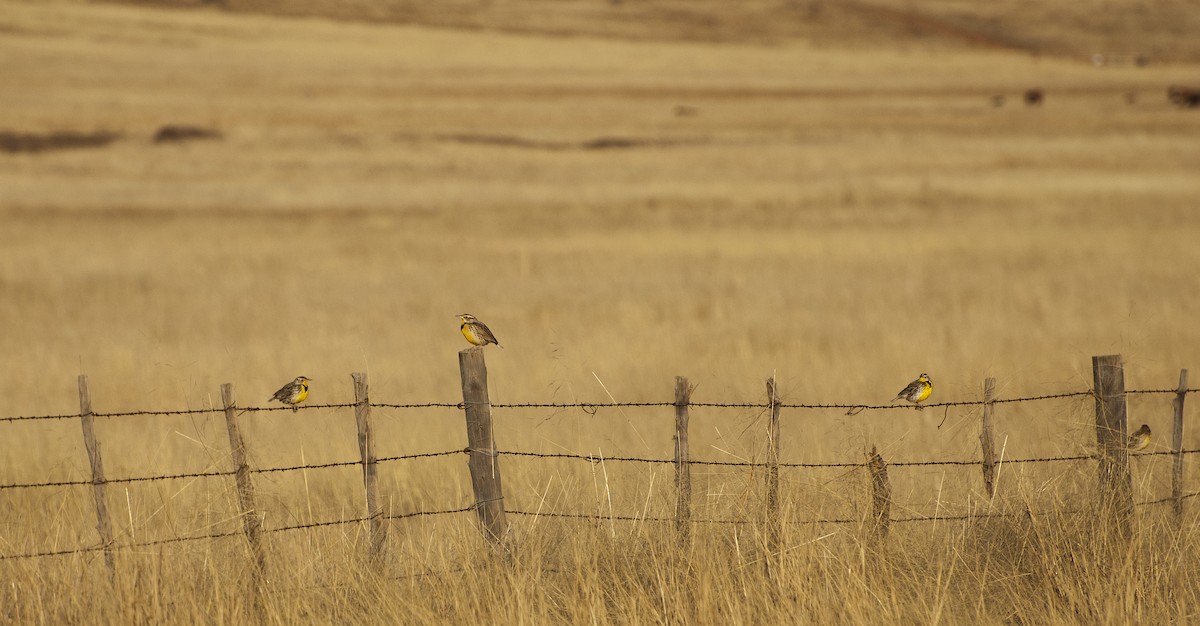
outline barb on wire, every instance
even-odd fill
[[[256,468],[249,470],[253,473],[266,473],[285,472],[312,469],[320,469],[361,465],[362,460],[347,460],[316,464],[304,464],[280,467],[262,468]],[[420,453],[376,458],[376,462],[388,462],[420,458],[428,458],[464,454],[468,449],[458,449],[445,451]]]
[[[414,459],[419,458],[429,458],[455,455],[469,453],[471,448],[464,448],[460,449],[437,452],[417,453],[406,455],[383,457],[376,458],[376,462],[385,462]]]
[[[460,409],[464,407],[462,403],[444,403],[436,402],[399,404],[395,403],[379,403],[371,402],[370,406],[374,408],[388,408],[403,409],[426,408],[453,408]]]
[[[341,403],[337,404],[321,404],[291,405],[251,407],[246,407],[238,406],[237,409],[242,412],[260,412],[283,411],[294,411],[315,410],[341,408],[352,408],[358,405],[355,403]],[[223,412],[223,408],[218,410]]]
[[[304,464],[289,466],[265,468],[253,468],[249,470],[252,473],[267,473],[284,472],[313,469],[322,469],[336,467],[344,467],[356,465],[360,465],[361,461],[356,460],[354,461],[341,461],[317,464]]]
[[[342,519],[302,523],[271,528],[263,528],[264,532],[273,533],[350,524],[360,523],[370,521],[371,517],[355,517]],[[422,516],[433,516],[460,513],[472,510],[472,506],[457,509],[426,511],[416,511],[402,514],[384,515],[383,519],[396,520]]]
[[[455,514],[469,512],[476,508],[473,506],[460,507],[462,508],[432,511],[418,511],[401,514],[386,515],[383,519],[395,520],[426,516],[433,516]]]

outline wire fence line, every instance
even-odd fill
[[[610,521],[674,523],[676,518],[641,515],[612,515],[571,513],[509,509],[506,513],[523,517]],[[1036,513],[1027,510],[1011,512],[976,512],[964,514],[889,518],[891,523],[911,523],[949,521],[962,521],[993,518],[1016,518],[1038,515],[1079,513],[1079,510],[1054,510]],[[195,541],[208,541],[244,536],[240,530],[161,539],[116,545],[116,549],[132,549]],[[103,551],[106,546],[86,546],[75,548],[5,555],[0,555],[0,561],[74,555]],[[268,533],[275,533],[369,522],[369,516],[313,522],[262,529]],[[459,514],[476,510],[477,504],[453,509],[408,512],[400,514],[384,515],[383,519],[392,520]],[[871,516],[848,518],[823,518],[804,520],[783,520],[784,525],[849,524],[858,525],[872,523]],[[748,525],[765,523],[760,519],[702,519],[689,519],[690,524],[705,525]],[[1137,506],[1157,505],[1174,501],[1173,497],[1137,502]],[[1200,491],[1184,494],[1181,499],[1189,499],[1200,496]]]
[[[910,409],[910,405],[882,404],[830,404],[747,402],[672,402],[534,403],[489,403],[493,409],[561,409],[576,408],[593,415],[603,408],[632,407],[676,407],[762,409],[849,409],[852,414],[868,410]],[[95,485],[234,476],[236,471],[207,470],[192,472],[95,480],[69,480],[0,484],[0,490]],[[115,545],[107,545],[0,556],[1,560],[67,555],[111,549],[134,549],[181,542],[222,539],[243,534],[231,531]],[[455,509],[414,512],[311,522],[262,529],[271,533],[363,523],[377,519],[398,520],[421,516],[448,515],[476,510],[484,503],[478,502],[472,505]],[[676,464],[676,460],[629,456],[604,456],[599,454],[541,453],[521,451],[486,450],[490,455],[547,459],[580,460],[595,464],[609,461],[667,465]],[[760,468],[847,468],[870,467],[868,459],[857,462],[818,463],[690,460],[689,465]],[[676,522],[675,518],[628,515],[594,515],[575,513],[509,510],[511,514],[520,516],[611,521]],[[225,413],[225,407],[175,410],[146,410],[89,413],[94,418],[138,416],[174,416]],[[905,523],[963,520],[1033,514],[1026,512],[979,513],[891,518],[890,522]],[[247,469],[254,474],[278,473],[364,465],[358,459],[323,463]],[[361,402],[296,406],[234,407],[239,413],[360,408]],[[991,405],[1068,398],[1096,397],[1093,390],[993,400]],[[422,409],[426,408],[467,409],[467,403],[369,403],[369,407],[387,409]],[[1009,464],[1085,461],[1099,458],[1096,454],[1004,459],[1000,464]],[[954,460],[900,461],[886,464],[894,467],[951,466],[980,466],[983,460]],[[410,459],[442,457],[481,451],[468,448],[375,458],[376,463]],[[854,517],[804,520],[784,520],[788,524],[862,524],[867,520]],[[81,415],[73,414],[0,417],[0,422],[74,419]],[[1131,389],[1125,394],[1191,394],[1200,389]],[[763,520],[723,519],[690,519],[695,524],[756,524]],[[1131,457],[1200,454],[1200,448],[1176,451],[1133,453]],[[931,403],[921,407],[985,406],[984,400]],[[1191,492],[1179,498],[1171,497],[1135,503],[1139,506],[1175,502],[1197,496],[1200,492]],[[1042,514],[1061,514],[1073,511],[1053,510]]]
[[[675,460],[645,457],[607,456],[596,454],[554,453],[497,450],[492,453],[498,456],[579,460],[595,464],[607,462],[625,462],[649,464],[672,465]],[[794,462],[771,463],[747,461],[720,461],[690,460],[688,464],[701,466],[763,468],[773,467],[786,468],[844,468],[867,467],[868,461],[820,463]],[[195,478],[235,476],[235,471],[206,471],[105,479],[103,484],[115,484]],[[363,465],[360,459],[333,462],[250,469],[253,474],[278,473]],[[0,490],[94,485],[94,481],[85,479],[29,483],[0,483]],[[998,464],[1023,464],[1096,460],[1098,455],[1085,455],[1038,457],[1001,460]],[[978,466],[983,462],[979,460],[932,460],[928,461],[899,461],[886,463],[891,467],[953,466]],[[436,452],[428,452],[375,458],[376,462],[390,462],[413,459],[442,457],[471,453],[470,447]],[[1173,451],[1131,453],[1132,458],[1175,455]],[[1183,449],[1178,454],[1189,455],[1200,453],[1200,449]]]
[[[775,405],[764,402],[688,402],[685,406],[699,408],[742,408],[769,409],[775,406],[788,409],[832,409],[887,410],[912,409],[912,405],[855,403],[792,403],[782,402]],[[675,407],[673,400],[644,402],[490,403],[493,409],[544,408],[550,409],[577,408],[591,413],[603,408],[654,407]],[[209,408],[170,410],[139,410],[116,412],[93,412],[91,416],[99,418],[142,416],[173,416],[224,413],[224,408]],[[337,403],[288,406],[235,407],[239,412],[246,413],[354,408],[358,403]],[[1012,398],[999,398],[992,400],[992,404],[1018,403],[1077,397],[1095,397],[1094,390],[1079,391]],[[428,402],[424,403],[372,403],[368,405],[373,408],[404,409],[434,408],[463,409],[467,403]],[[0,422],[74,419],[80,417],[78,413],[63,414],[29,415],[0,417]],[[1189,388],[1182,391],[1175,389],[1156,389],[1126,390],[1125,394],[1191,394],[1200,392],[1200,388]],[[920,406],[926,408],[973,406],[984,406],[984,400],[931,402]]]

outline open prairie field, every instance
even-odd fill
[[[996,377],[1000,399],[1090,390],[1092,355],[1123,354],[1127,389],[1174,389],[1181,368],[1200,367],[1200,113],[1167,102],[1167,85],[1200,83],[1192,6],[1112,4],[1145,20],[1143,48],[1133,19],[1106,30],[1102,6],[1063,18],[1059,41],[1050,12],[1013,30],[1015,3],[992,3],[984,14],[960,3],[745,3],[580,3],[399,4],[288,2],[229,3],[228,8],[0,0],[0,417],[77,413],[76,375],[87,374],[96,412],[216,408],[220,383],[232,382],[238,405],[256,407],[297,374],[314,378],[309,405],[353,402],[350,372],[368,371],[375,403],[458,403],[458,312],[478,315],[505,346],[486,348],[493,403],[673,402],[674,376],[688,376],[694,402],[760,404],[773,374],[785,404],[884,404],[921,371],[934,379],[933,402],[980,400],[983,378]],[[107,502],[120,545],[226,532],[227,538],[118,550],[112,580],[99,551],[0,561],[0,619],[20,623],[597,623],[1186,623],[1200,618],[1200,536],[1192,498],[1178,527],[1167,506],[1138,506],[1131,543],[1118,542],[1095,514],[1095,461],[1001,465],[996,497],[986,495],[976,466],[891,466],[892,516],[906,518],[1002,513],[1011,516],[894,524],[885,544],[874,539],[869,481],[863,467],[783,469],[780,544],[764,524],[763,468],[695,466],[695,518],[748,523],[700,524],[682,545],[668,522],[676,507],[672,465],[503,457],[505,504],[512,511],[598,515],[597,521],[511,514],[512,543],[498,556],[484,544],[472,512],[393,520],[383,564],[367,561],[364,523],[268,533],[262,603],[258,610],[231,477],[109,484]],[[76,420],[0,421],[0,557],[99,545],[89,487],[3,488],[13,484],[91,479]],[[779,443],[785,463],[862,463],[874,445],[888,462],[980,459],[980,406],[890,410],[784,409]],[[671,459],[675,413],[671,407],[496,408],[495,443],[505,451]],[[223,413],[96,418],[109,478],[226,471],[231,466]],[[252,468],[334,463],[359,458],[352,409],[243,413],[241,421]],[[997,452],[1007,459],[1088,455],[1095,449],[1094,401],[1086,396],[996,406]],[[361,469],[343,466],[253,475],[267,529],[362,517]],[[463,454],[380,464],[380,489],[389,515],[460,509],[474,502]],[[693,460],[761,462],[768,455],[768,412],[756,407],[693,407],[689,434]],[[375,409],[379,456],[461,450],[467,443],[460,409]],[[1128,422],[1153,427],[1152,453],[1170,449],[1172,394],[1131,395]],[[1135,501],[1171,495],[1171,456],[1132,459]],[[1183,448],[1200,448],[1191,395]],[[1200,489],[1193,454],[1185,462],[1188,493]],[[1028,107],[1021,96],[1036,87],[1045,99]]]

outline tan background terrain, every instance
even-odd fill
[[[1089,389],[1091,355],[1123,353],[1129,388],[1174,388],[1179,368],[1200,364],[1199,270],[1200,114],[1168,103],[1167,85],[1198,83],[1196,12],[1185,3],[1090,3],[1052,11],[1019,4],[633,2],[396,3],[234,2],[224,7],[0,1],[0,404],[0,416],[75,412],[75,375],[89,374],[96,411],[212,407],[220,382],[233,382],[239,403],[256,406],[298,373],[315,378],[311,403],[350,402],[349,371],[368,370],[376,402],[457,402],[457,312],[472,312],[488,323],[506,347],[487,349],[494,402],[670,401],[674,375],[690,376],[698,402],[758,402],[773,371],[788,403],[884,403],[922,370],[933,376],[936,400],[977,400],[983,377],[997,376],[1002,398]],[[677,551],[666,526],[521,521],[523,549],[513,570],[487,567],[468,515],[396,523],[387,579],[360,578],[358,526],[275,536],[272,621],[381,621],[694,622],[830,621],[1143,621],[1194,616],[1200,567],[1177,556],[1196,549],[1194,516],[1179,535],[1147,508],[1131,556],[1111,573],[1089,526],[1074,518],[1004,526],[925,524],[894,529],[892,560],[870,564],[857,528],[794,526],[786,581],[764,583],[754,531],[716,527],[691,551]],[[103,565],[96,555],[5,563],[12,620],[213,621],[237,619],[245,609],[243,546],[229,540],[124,555],[117,594],[103,591]],[[784,460],[852,463],[877,444],[889,460],[978,459],[978,409],[878,412],[784,411]],[[510,508],[671,515],[671,468],[511,460],[504,467]],[[670,409],[498,410],[496,439],[504,449],[670,457]],[[229,467],[222,416],[101,418],[97,426],[111,477]],[[237,529],[230,483],[212,480],[134,485],[109,492],[123,541]],[[96,544],[92,508],[85,488],[0,491],[3,554]],[[251,461],[259,467],[356,458],[353,421],[348,410],[246,415]],[[89,474],[76,421],[0,424],[0,483],[85,478]],[[1088,399],[1003,406],[996,419],[1006,458],[1087,453],[1095,437]],[[357,470],[260,476],[267,525],[361,515]],[[393,513],[461,507],[471,500],[462,457],[384,465],[383,489]],[[1004,467],[998,508],[1077,506],[1092,501],[1093,464]],[[898,515],[965,512],[980,503],[978,468],[893,468]],[[865,480],[860,471],[785,471],[786,514],[794,519],[861,515]],[[692,456],[712,460],[762,459],[765,421],[754,409],[694,410]],[[460,411],[378,411],[381,456],[460,448],[465,444]],[[754,516],[761,477],[725,469],[696,471],[698,517]],[[1170,396],[1133,400],[1130,422],[1151,424],[1159,451],[1169,439]],[[1134,462],[1138,500],[1168,495],[1168,457]],[[215,129],[220,139],[154,143],[155,132],[170,123]],[[99,145],[61,150],[38,142],[72,132]],[[1041,87],[1045,104],[1026,108],[1021,93]],[[1061,546],[1079,565],[1066,569],[1047,545]]]

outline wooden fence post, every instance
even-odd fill
[[[379,501],[376,458],[368,390],[368,377],[364,371],[350,374],[353,380],[356,406],[355,412],[361,461],[363,468],[363,475],[367,510],[371,528],[370,557],[377,561],[382,558],[386,541],[387,526]]]
[[[1132,478],[1129,470],[1127,440],[1127,413],[1122,360],[1120,355],[1093,356],[1094,391],[1096,400],[1096,424],[1097,442],[1100,454],[1099,464],[1099,477],[1102,508],[1114,516],[1114,520],[1123,537],[1127,539],[1131,537],[1132,495]]]
[[[500,470],[493,435],[491,409],[487,384],[487,372],[482,348],[469,348],[459,352],[461,382],[470,456],[469,465],[476,507],[481,525],[489,541],[497,545],[504,541],[508,528],[506,523]]]
[[[690,541],[691,525],[691,506],[692,494],[688,434],[690,391],[687,377],[676,376],[675,381],[675,465],[677,496],[676,529],[681,545],[685,545]]]
[[[872,517],[876,532],[881,540],[886,538],[889,532],[890,518],[891,488],[884,459],[877,453],[877,449],[873,445],[867,465],[871,479],[872,489]]]
[[[1172,493],[1174,513],[1178,524],[1182,524],[1183,506],[1183,457],[1182,452],[1184,427],[1183,418],[1184,402],[1188,386],[1188,369],[1181,369],[1176,396],[1173,403],[1173,434],[1172,438],[1173,466]]]
[[[239,511],[243,524],[243,529],[253,554],[252,582],[255,592],[255,609],[261,611],[262,582],[265,575],[265,555],[262,543],[262,522],[257,510],[244,442],[239,428],[231,383],[221,384],[220,391],[226,422],[231,451],[231,457],[234,467]]]
[[[97,515],[97,528],[103,546],[105,562],[111,576],[115,578],[114,544],[112,528],[106,500],[106,480],[104,474],[100,445],[94,431],[93,413],[91,407],[87,375],[79,375],[78,380],[78,388],[83,436],[91,467],[93,494]]]
[[[986,491],[989,498],[995,498],[995,461],[993,423],[993,412],[995,396],[995,378],[989,377],[984,380],[984,402],[982,420],[982,428],[980,439],[982,450],[983,478]]]
[[[770,410],[770,422],[768,428],[767,469],[767,504],[768,550],[771,555],[777,554],[779,550],[779,539],[781,523],[780,517],[779,470],[780,444],[780,401],[778,396],[775,375],[767,380],[767,393]]]

